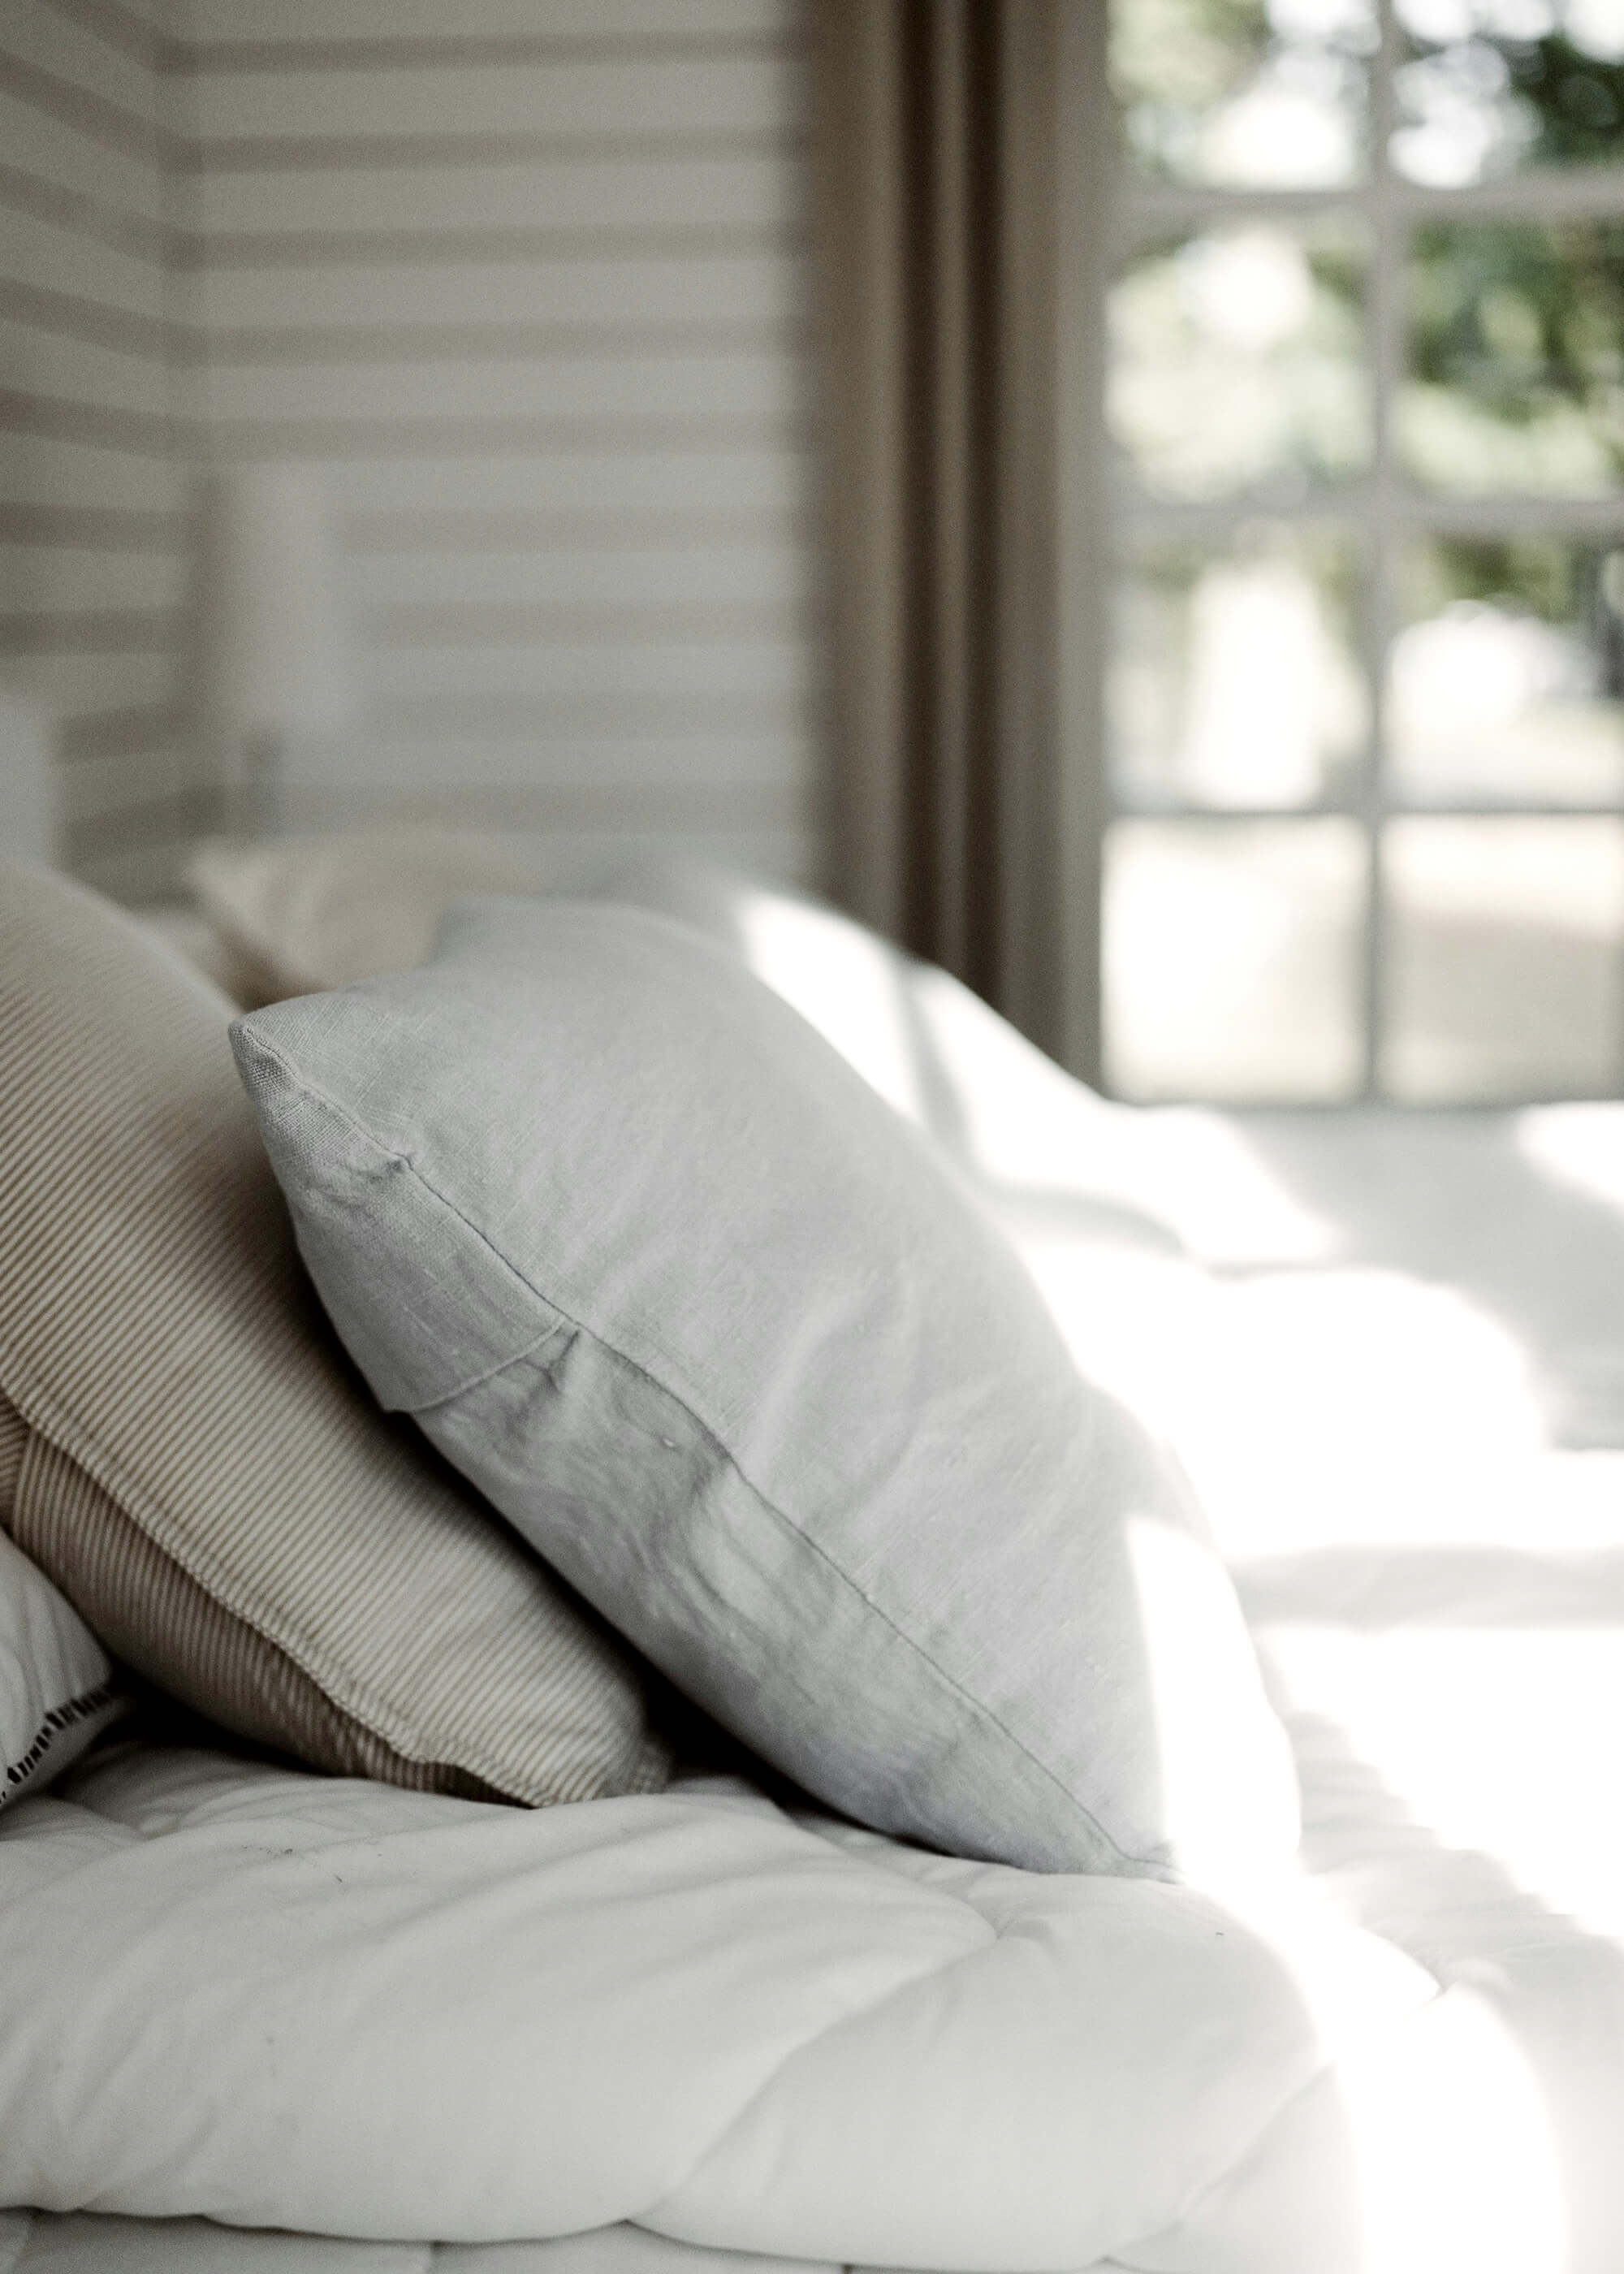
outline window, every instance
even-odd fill
[[[1613,1093],[1624,1088],[1624,0],[1111,0],[1111,79],[1119,127],[1103,415],[1111,471],[1112,615],[1105,670],[1104,1004],[1106,1077],[1122,1096],[1332,1102],[1372,1096],[1416,1103]]]

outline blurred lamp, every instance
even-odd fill
[[[233,825],[251,832],[273,832],[282,825],[289,756],[336,737],[350,716],[351,694],[333,544],[322,483],[315,468],[268,463],[221,470],[214,478],[208,499],[210,574],[203,598],[203,691],[206,712],[221,758],[227,810]]]

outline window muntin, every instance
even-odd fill
[[[1115,562],[1106,689],[1107,782],[1103,964],[1106,1078],[1124,1096],[1324,1100],[1374,1095],[1430,1101],[1613,1092],[1624,1086],[1624,1004],[1609,961],[1624,964],[1624,873],[1616,856],[1624,799],[1624,0],[1111,0],[1112,75],[1122,125],[1104,410]]]

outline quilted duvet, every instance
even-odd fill
[[[945,1860],[821,1819],[795,1820],[741,1784],[701,1781],[667,1794],[530,1813],[230,1762],[216,1755],[132,1747],[15,1812],[4,1836],[0,2197],[60,2210],[178,2216],[349,2237],[472,2242],[567,2235],[627,2222],[701,2245],[847,2263],[1015,2270],[1082,2267],[1109,2255],[1164,2269],[1228,2265],[1228,2232],[1279,2154],[1296,2196],[1312,2172],[1314,2263],[1335,2263],[1341,2145],[1333,2102],[1341,2062],[1423,2059],[1436,1985],[1411,1962],[1281,1889],[1256,1913],[1152,1882],[1044,1876]],[[1248,2269],[1304,2264],[1302,2235]]]

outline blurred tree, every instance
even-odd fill
[[[1413,230],[1406,279],[1409,369],[1399,421],[1410,471],[1429,489],[1454,494],[1605,495],[1624,488],[1624,211],[1616,218],[1555,222],[1437,220]],[[1536,168],[1624,165],[1624,34],[1576,0],[1533,0],[1515,12],[1497,0],[1396,0],[1403,48],[1396,80],[1395,162],[1415,178],[1447,187]],[[1265,82],[1319,89],[1327,105],[1359,108],[1377,30],[1376,0],[1113,0],[1112,68],[1131,163],[1149,173],[1204,179],[1213,120]],[[1498,599],[1551,621],[1590,618],[1599,652],[1620,651],[1624,577],[1605,570],[1605,551],[1444,538],[1432,555],[1461,600]],[[1315,290],[1361,321],[1362,263],[1316,245],[1311,255]]]
[[[1522,40],[1500,35],[1488,42],[1508,70],[1514,100],[1522,111],[1528,134],[1525,162],[1566,164],[1619,162],[1624,155],[1624,59],[1594,55],[1574,44],[1564,31],[1553,29],[1542,37]]]

